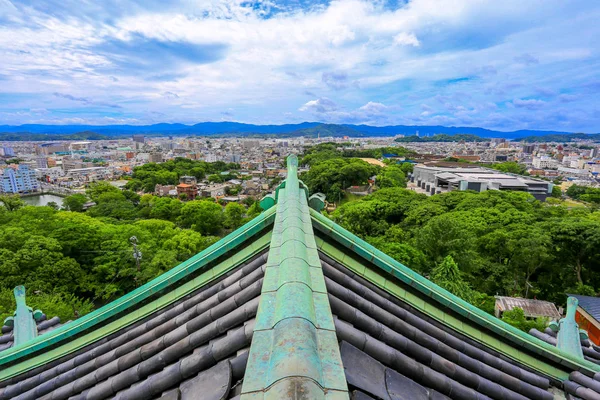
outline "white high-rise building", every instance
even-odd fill
[[[0,170],[0,192],[5,193],[24,193],[39,191],[39,184],[36,178],[36,172],[27,165],[20,165],[16,168],[10,167]]]

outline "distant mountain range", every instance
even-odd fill
[[[436,134],[455,135],[460,134],[477,136],[481,138],[496,138],[517,139],[529,137],[540,137],[548,135],[559,137],[572,134],[568,132],[525,130],[504,132],[474,127],[414,126],[397,125],[380,127],[365,125],[337,124],[325,124],[314,122],[305,122],[297,124],[273,125],[259,125],[230,122],[204,122],[193,125],[163,123],[143,126],[123,125],[94,126],[90,125],[44,125],[32,124],[16,126],[0,125],[0,140],[64,140],[75,137],[79,139],[99,139],[125,137],[135,134],[144,134],[148,136],[163,136],[167,135],[180,136],[253,136],[296,137],[304,136],[311,137],[345,137],[369,137],[402,135],[413,136],[418,132],[420,137],[432,136]]]
[[[483,138],[475,135],[469,134],[457,134],[453,135],[443,134],[437,134],[429,136],[420,136],[418,137],[414,135],[410,136],[406,136],[395,139],[396,142],[404,143],[417,142],[457,142],[461,141],[470,142],[479,142],[490,141],[490,138]]]

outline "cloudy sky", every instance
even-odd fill
[[[234,121],[265,124],[310,121],[345,123],[474,126],[503,130],[530,128],[600,133],[600,0],[351,0],[329,1],[289,0],[101,0],[0,0],[0,124],[48,123],[137,124],[168,122]]]

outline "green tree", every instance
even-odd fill
[[[208,181],[212,183],[222,183],[226,180],[225,179],[222,175],[218,174],[213,174],[209,176],[208,177]]]
[[[226,205],[224,212],[224,223],[225,227],[232,229],[236,229],[242,225],[244,216],[246,212],[245,207],[235,202],[231,202]]]
[[[302,175],[303,182],[308,186],[311,193],[321,192],[325,194],[330,201],[338,201],[340,196],[340,192],[353,185],[363,185],[368,183],[368,179],[374,175],[376,175],[380,168],[367,163],[363,160],[355,159],[334,158],[318,162],[312,164],[310,170]]]
[[[584,186],[576,185],[572,185],[567,189],[566,194],[570,197],[575,199],[579,199],[579,197],[587,192],[588,188]]]
[[[455,295],[469,302],[473,302],[473,294],[472,290],[462,277],[458,266],[452,257],[449,255],[444,258],[442,262],[436,265],[431,272],[431,280],[438,285]]]
[[[508,161],[510,162],[506,162],[494,164],[491,165],[491,168],[501,171],[521,175],[528,175],[526,166],[513,161]]]
[[[400,166],[395,165],[391,165],[387,167],[382,169],[376,180],[377,184],[380,188],[391,187],[406,187],[406,178],[405,174]]]
[[[392,241],[385,237],[367,238],[368,242],[376,247],[392,258],[406,266],[420,273],[424,273],[427,269],[427,260],[423,253],[409,244]]]
[[[407,173],[412,173],[414,168],[414,164],[409,162],[405,162],[401,164],[401,168],[405,175],[409,174]]]
[[[574,272],[577,284],[590,284],[590,278],[593,283],[598,282],[597,278],[600,267],[597,255],[597,250],[600,246],[600,225],[590,220],[575,219],[569,218],[549,223],[546,227],[551,237],[556,250],[555,252],[559,262]]]
[[[554,186],[553,187],[551,196],[555,198],[561,198],[562,196],[562,191],[560,187],[556,185]]]
[[[68,196],[63,199],[63,207],[69,211],[82,212],[84,204],[89,200],[84,194],[74,194],[69,196]]]
[[[8,211],[15,211],[25,206],[25,202],[21,199],[19,195],[11,195],[3,194],[5,195],[0,195],[0,205],[5,209]]]
[[[449,213],[432,218],[424,227],[420,228],[416,234],[416,239],[417,247],[426,254],[432,262],[440,264],[447,256],[452,256],[453,259],[460,263],[467,272],[473,272],[478,264],[478,255],[476,248],[477,230],[481,228],[467,219],[463,213]]]
[[[217,204],[205,201],[194,200],[187,203],[182,207],[180,216],[178,219],[178,223],[185,228],[189,228],[206,235],[214,235],[219,233],[223,229],[224,217],[222,207]]]
[[[86,190],[86,194],[95,202],[99,204],[100,196],[107,194],[120,195],[124,198],[124,196],[121,191],[121,190],[112,185],[108,182],[104,181],[99,181],[97,182],[92,182]],[[107,198],[111,198],[108,195]]]
[[[246,213],[248,218],[253,218],[259,215],[263,211],[261,207],[259,202],[256,202],[250,206],[247,211],[247,213]]]
[[[501,320],[505,322],[514,327],[523,331],[528,332],[532,329],[536,329],[543,332],[546,327],[548,323],[547,319],[542,318],[532,319],[528,319],[525,317],[523,309],[516,307],[510,310],[503,312]]]
[[[150,210],[149,217],[154,218],[166,220],[175,222],[181,213],[181,209],[184,205],[179,200],[171,198],[165,197],[153,197],[150,206]]]

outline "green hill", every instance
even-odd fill
[[[90,131],[85,131],[72,134],[48,134],[24,132],[13,133],[5,132],[0,133],[0,141],[44,141],[67,140],[108,140],[110,137]]]
[[[361,137],[366,136],[365,133],[342,125],[328,124],[322,124],[314,127],[307,128],[301,129],[287,133],[285,136],[289,136],[298,137],[302,136],[309,137],[342,137],[346,136],[353,137]]]
[[[484,142],[492,140],[488,138],[482,138],[476,135],[468,134],[458,134],[454,135],[440,134],[436,134],[436,135],[424,137],[412,136],[407,136],[398,138],[394,141],[403,143],[412,142],[457,142],[461,141],[470,142]]]
[[[570,142],[580,140],[592,140],[597,142],[600,141],[600,134],[594,134],[575,133],[571,134],[551,134],[540,136],[529,136],[521,138],[515,139],[515,141],[534,143],[553,142]]]

